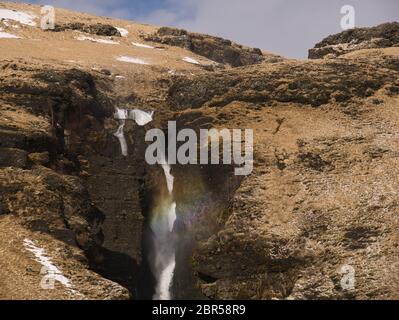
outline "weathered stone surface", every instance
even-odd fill
[[[353,61],[329,61],[324,64],[311,64],[307,62],[296,62],[282,63],[271,66],[265,66],[249,67],[245,70],[231,70],[198,76],[188,80],[182,77],[176,78],[169,90],[170,103],[177,110],[188,108],[198,108],[205,105],[210,106],[222,107],[234,101],[241,101],[259,104],[269,104],[274,102],[285,103],[295,103],[309,105],[316,107],[333,101],[344,104],[360,99],[366,98],[385,86],[399,86],[395,73],[382,69],[379,63],[375,66],[371,65],[364,69],[364,64]]]
[[[129,37],[120,40],[121,44],[98,51],[100,45],[74,40],[70,32],[46,32],[30,27],[30,34],[49,45],[62,44],[62,50],[45,51],[34,41],[10,42],[0,48],[4,61],[0,62],[0,148],[31,156],[24,169],[9,160],[0,170],[0,298],[31,299],[105,299],[152,298],[155,283],[150,266],[152,230],[149,225],[154,207],[161,205],[167,193],[162,167],[145,165],[145,133],[150,127],[166,129],[168,120],[176,120],[179,128],[237,128],[254,130],[254,172],[240,180],[233,173],[233,166],[172,166],[177,216],[174,233],[177,238],[176,265],[172,294],[174,298],[256,299],[397,299],[399,290],[398,201],[398,65],[399,50],[395,47],[357,50],[335,59],[332,52],[328,59],[315,61],[295,61],[262,55],[263,63],[256,64],[260,54],[223,40],[175,29],[129,24]],[[41,267],[22,246],[25,237],[31,239],[46,250],[83,296],[69,293],[61,287],[46,291],[39,289]],[[114,108],[154,110],[154,121],[143,128],[127,121],[125,129],[129,155],[123,158],[115,132],[119,123],[112,118]],[[156,67],[115,62],[115,57],[131,50],[131,42],[141,42],[139,34],[151,34],[176,46],[165,50],[133,49],[157,62]],[[244,65],[233,69],[226,65],[223,72],[184,62],[181,57],[190,55],[193,42],[199,54],[221,60],[223,64]],[[122,22],[62,11],[59,24],[85,22],[118,25]],[[347,289],[342,284],[347,269],[354,271],[355,286]],[[333,40],[331,46],[355,40],[375,41],[354,33],[354,38]],[[79,50],[79,63],[66,61]],[[49,160],[45,167],[38,164],[47,152]],[[22,4],[6,4],[17,10]]]
[[[56,25],[56,27],[53,31],[59,32],[67,30],[75,30],[91,34],[102,36],[116,36],[121,37],[121,35],[119,31],[114,26],[107,24],[102,24],[100,23],[88,25],[88,24],[77,22],[73,23],[69,23],[61,25]]]
[[[320,59],[329,56],[336,57],[353,51],[365,49],[383,48],[399,46],[399,22],[380,24],[379,26],[368,28],[358,28],[347,30],[337,34],[328,36],[320,42],[315,45],[315,47],[309,50],[309,59]]]
[[[0,167],[7,167],[12,166],[16,167],[23,168],[27,166],[27,152],[23,150],[11,148],[0,148]]]
[[[147,35],[143,37],[146,41],[151,41],[169,45],[181,47],[219,63],[226,64],[236,67],[261,63],[264,59],[262,51],[257,48],[247,48],[222,38],[187,32],[186,30],[167,27],[161,27],[155,34]]]
[[[49,163],[50,161],[49,154],[48,152],[44,152],[42,153],[32,153],[28,155],[29,160],[36,164],[41,165],[45,165]]]

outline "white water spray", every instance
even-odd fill
[[[173,280],[175,265],[175,245],[173,237],[173,227],[176,220],[176,204],[173,200],[173,189],[174,177],[170,174],[171,169],[169,164],[165,162],[162,166],[165,176],[167,186],[169,193],[169,198],[167,199],[166,204],[152,221],[151,226],[154,236],[154,251],[153,271],[157,282],[153,299],[156,300],[171,300],[171,294],[170,290]]]

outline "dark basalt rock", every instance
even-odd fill
[[[320,48],[327,45],[331,45],[343,43],[348,43],[352,41],[356,41],[357,43],[370,40],[374,38],[382,38],[386,40],[387,46],[392,46],[399,43],[399,22],[393,22],[391,23],[385,23],[374,27],[368,28],[358,28],[347,30],[337,34],[328,36],[319,43],[315,45],[316,48]]]
[[[193,33],[188,32],[185,30],[167,27],[162,27],[154,34],[143,36],[144,40],[160,43],[168,45],[181,47],[189,50],[196,54],[200,55],[219,63],[228,64],[234,67],[257,64],[263,61],[264,59],[261,49],[244,47],[222,38],[212,36]]]
[[[83,23],[70,23],[62,25],[57,25],[53,31],[58,32],[68,30],[75,30],[91,34],[102,36],[116,36],[121,37],[120,33],[116,28],[111,25],[98,23],[93,25],[87,25]]]
[[[303,154],[299,154],[298,157],[305,167],[318,171],[323,171],[327,166],[328,168],[331,164],[327,161],[323,160],[320,156],[320,155],[312,153],[305,153]]]
[[[320,42],[315,45],[315,47],[309,50],[309,59],[317,59],[322,58],[330,54],[337,56],[356,50],[367,49],[392,47],[399,46],[399,22],[393,22],[391,23],[385,23],[375,27],[369,28],[358,28],[347,30],[337,34],[328,36]]]
[[[6,167],[11,166],[15,167],[24,168],[27,166],[27,152],[23,150],[11,148],[0,148],[0,167]]]
[[[332,101],[345,105],[351,101],[370,96],[385,85],[392,96],[397,94],[397,87],[395,83],[395,77],[394,72],[386,72],[387,69],[372,67],[367,71],[361,63],[336,61],[333,60],[323,65],[315,65],[299,62],[289,65],[279,64],[272,70],[259,68],[235,69],[203,75],[199,75],[190,79],[176,77],[169,91],[169,102],[177,111],[189,108],[198,108],[205,105],[216,107],[223,107],[234,101],[239,101],[257,103],[266,103],[270,101],[305,104],[317,107]],[[373,78],[369,75],[373,72]]]

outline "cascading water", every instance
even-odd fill
[[[156,280],[155,293],[153,297],[154,300],[171,300],[171,294],[170,289],[172,284],[175,267],[175,252],[176,248],[173,231],[173,227],[176,220],[176,204],[173,200],[173,188],[174,178],[170,172],[171,169],[169,164],[165,162],[162,166],[164,173],[168,190],[168,195],[159,208],[154,212],[150,226],[153,233],[154,256],[152,263],[152,270]]]
[[[122,155],[126,156],[128,155],[128,151],[127,144],[124,134],[124,132],[125,120],[120,120],[120,124],[117,130],[114,134],[114,136],[118,138],[119,142],[120,142],[121,150]]]
[[[117,130],[113,135],[118,138],[121,148],[121,152],[123,156],[128,156],[128,149],[127,144],[124,133],[124,129],[127,118],[135,121],[138,126],[143,126],[152,121],[153,111],[149,113],[141,110],[135,109],[130,110],[117,108],[114,114],[115,119],[119,120],[120,124]]]
[[[174,176],[170,173],[171,169],[164,156],[161,165],[165,176],[168,193],[155,208],[152,217],[150,225],[153,236],[153,249],[152,258],[150,262],[152,271],[156,281],[155,293],[152,298],[155,300],[171,300],[171,287],[173,280],[175,265],[175,256],[176,248],[175,237],[173,231],[174,224],[176,220],[176,203],[173,199]],[[123,157],[128,155],[128,148],[124,133],[124,128],[127,120],[130,119],[135,121],[138,126],[143,126],[153,120],[153,112],[149,113],[136,109],[129,110],[117,108],[114,115],[115,119],[119,120],[120,125],[114,135],[119,140]]]

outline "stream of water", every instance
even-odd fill
[[[173,199],[173,194],[174,178],[171,172],[171,167],[163,156],[164,160],[161,164],[164,174],[168,191],[167,196],[162,199],[160,204],[155,209],[152,215],[150,226],[153,233],[153,245],[154,251],[150,258],[151,269],[156,281],[155,292],[153,296],[153,300],[169,300],[172,298],[171,291],[175,267],[175,257],[176,245],[173,232],[173,227],[176,220],[176,204]],[[153,112],[149,113],[141,110],[135,109],[130,110],[117,108],[114,115],[115,119],[119,120],[119,125],[118,130],[113,134],[118,138],[121,148],[121,152],[123,156],[128,156],[128,148],[124,132],[124,128],[128,119],[135,121],[138,126],[143,126],[152,121]]]
[[[156,281],[155,293],[153,297],[154,300],[171,300],[171,286],[173,282],[173,278],[175,266],[175,243],[173,235],[173,227],[176,220],[176,204],[173,200],[173,189],[174,177],[170,174],[171,169],[168,164],[162,164],[168,190],[168,196],[165,200],[159,211],[154,214],[151,224],[151,228],[153,232],[154,256],[153,267],[153,271]]]

